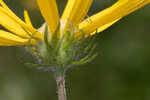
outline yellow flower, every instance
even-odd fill
[[[66,30],[71,30],[73,26],[76,29],[75,34],[76,38],[81,38],[82,36],[82,32],[78,30],[82,30],[86,35],[87,36],[94,35],[96,30],[100,32],[106,29],[119,20],[123,17],[133,12],[149,3],[150,3],[150,0],[119,0],[114,4],[110,7],[103,10],[86,19],[84,19],[91,5],[93,0],[82,0],[68,0],[68,2],[64,11],[60,19],[59,15],[56,0],[37,0],[40,10],[48,26],[49,30],[49,35],[51,35],[51,37],[58,27],[60,24],[60,35],[62,36]],[[42,32],[37,29],[33,27],[31,22],[27,11],[24,11],[24,15],[25,21],[22,20],[15,15],[7,6],[3,1],[4,0],[0,0],[0,25],[9,31],[4,30],[0,29],[0,46],[10,46],[23,45],[27,45],[30,38],[32,45],[36,44],[36,39],[43,39],[44,35]],[[30,37],[34,35],[34,39]]]

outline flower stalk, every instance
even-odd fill
[[[58,95],[58,100],[67,100],[66,92],[65,83],[65,74],[60,74],[62,75],[56,75],[57,91]]]

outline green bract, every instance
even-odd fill
[[[57,29],[56,31],[51,39],[48,39],[48,28],[46,27],[44,35],[44,40],[40,40],[38,41],[38,45],[35,47],[31,47],[30,45],[30,49],[31,53],[35,54],[36,58],[40,59],[41,62],[40,63],[32,64],[34,67],[38,68],[43,69],[46,71],[55,71],[60,70],[64,71],[68,69],[73,66],[84,64],[89,62],[94,59],[97,55],[97,53],[94,53],[95,51],[96,46],[94,42],[95,38],[94,36],[92,37],[87,38],[83,38],[80,40],[75,40],[74,35],[74,29],[70,30],[67,30],[61,38],[62,39],[57,38],[59,37],[59,32]],[[35,48],[37,49],[32,49]],[[83,35],[84,37],[84,34]]]

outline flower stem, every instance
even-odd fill
[[[58,91],[57,89],[58,95],[58,100],[67,100],[66,95],[65,81],[65,75],[59,75],[57,76],[56,77],[57,87]]]

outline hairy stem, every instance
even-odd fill
[[[58,91],[57,89],[58,95],[58,100],[67,100],[66,95],[65,81],[65,76],[63,75],[58,75],[60,76],[56,76],[57,87]]]

